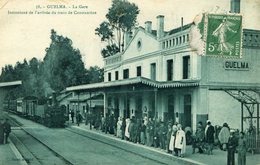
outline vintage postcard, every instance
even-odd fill
[[[173,164],[208,164],[212,165],[227,164],[260,164],[260,21],[260,0],[254,0],[52,0],[0,0],[0,155],[0,165],[36,165],[40,164],[101,165],[138,164],[142,165]]]

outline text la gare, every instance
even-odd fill
[[[72,8],[77,9],[77,8],[82,9],[87,9],[89,7],[85,5],[72,5]]]

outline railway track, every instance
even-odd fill
[[[139,153],[134,151],[129,150],[122,146],[115,143],[110,143],[103,140],[98,139],[91,136],[88,136],[88,135],[77,131],[71,128],[64,128],[68,131],[73,133],[84,137],[100,143],[104,143],[103,144],[111,146],[120,150],[122,150],[129,153],[134,154],[134,155],[142,157],[142,158],[150,160],[158,163],[158,165],[161,164],[168,165],[168,163],[152,158]]]
[[[70,161],[66,159],[61,155],[56,152],[47,145],[35,137],[27,131],[18,123],[14,120],[10,118],[10,122],[13,127],[10,136],[11,141],[12,141],[28,165],[49,165],[53,164],[58,165],[74,165]]]
[[[122,158],[115,158],[115,159],[122,160],[127,160],[138,163],[143,162],[149,162],[152,164],[171,164],[174,162],[179,165],[179,162],[175,160],[170,156],[162,157],[161,153],[156,153],[153,151],[146,150],[145,148],[140,148],[133,145],[125,144],[109,138],[105,138],[101,135],[89,134],[82,130],[68,127],[64,129],[57,129],[57,134],[57,135],[65,137],[63,141],[68,141],[68,145],[70,140],[74,141],[77,140],[84,142],[81,147],[75,143],[75,146],[67,146],[65,143],[64,150],[62,148],[63,142],[57,142],[57,138],[52,134],[56,133],[53,129],[46,129],[46,132],[50,132],[50,137],[45,137],[45,128],[33,124],[29,124],[26,122],[21,122],[25,125],[21,127],[18,122],[17,127],[13,127],[11,137],[21,155],[28,164],[49,164],[55,164],[59,165],[68,164],[87,164],[91,162],[95,164],[100,161],[107,162],[107,160],[103,157],[113,158],[115,153],[122,156]],[[100,150],[104,157],[99,155],[96,150]],[[46,140],[51,137],[54,138],[54,142]],[[94,157],[85,157],[87,155],[89,155],[100,157],[99,159]],[[134,161],[130,160],[129,157],[124,157],[127,155],[134,158]],[[86,155],[82,155],[83,157],[79,157],[83,151]],[[69,148],[72,155],[68,155]],[[37,133],[34,131],[41,131],[41,133]],[[104,147],[103,151],[100,146]],[[91,143],[90,145],[86,145],[87,143]],[[74,153],[79,155],[73,155]],[[97,148],[95,149],[95,144]]]

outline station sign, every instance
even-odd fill
[[[227,70],[241,70],[248,71],[250,68],[249,63],[244,61],[224,61],[224,68]]]

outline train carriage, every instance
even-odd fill
[[[34,96],[26,96],[28,97],[24,97],[22,102],[22,106],[23,110],[22,114],[31,119],[35,119],[34,118],[37,108],[38,102],[38,98]]]
[[[11,112],[16,113],[21,116],[32,120],[45,125],[49,127],[64,127],[64,126],[66,119],[65,120],[66,107],[64,108],[63,106],[59,106],[56,101],[50,102],[50,100],[46,99],[40,99],[34,96],[27,96],[25,97],[12,100],[5,100],[4,102],[4,106],[5,110]]]
[[[4,99],[3,106],[4,110],[7,111],[13,112],[16,113],[17,109],[17,105],[16,100],[14,100],[6,99],[5,101]]]
[[[16,112],[19,114],[23,114],[23,98],[18,98],[16,102],[17,102],[16,106],[17,104]]]

